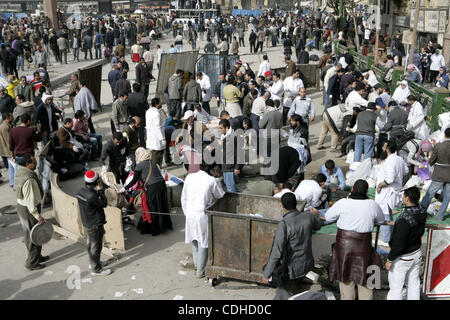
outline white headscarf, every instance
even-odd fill
[[[398,103],[400,104],[407,101],[407,98],[411,93],[408,86],[408,82],[405,80],[403,80],[399,86],[396,89],[392,97],[392,100],[394,100]],[[403,89],[401,86],[401,84],[405,84],[407,86]]]
[[[44,93],[42,96],[42,100],[41,98],[42,102],[43,102],[45,103],[48,98],[53,98],[53,95],[48,94]]]

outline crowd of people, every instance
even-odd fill
[[[419,60],[408,66],[405,78],[391,95],[388,77],[390,69],[402,63],[401,43],[397,35],[390,45],[384,36],[376,63],[387,69],[383,79],[378,79],[373,70],[359,70],[349,50],[337,56],[332,44],[333,37],[347,47],[352,45],[357,31],[362,45],[372,42],[371,31],[362,20],[355,31],[346,20],[343,31],[338,33],[336,15],[318,11],[306,16],[300,12],[278,15],[272,11],[259,17],[218,17],[183,23],[173,23],[169,15],[136,20],[111,17],[72,22],[55,32],[43,23],[23,19],[5,27],[0,55],[3,71],[16,86],[0,89],[0,149],[11,187],[17,193],[18,213],[28,237],[31,226],[43,222],[40,205],[49,201],[49,171],[57,172],[64,179],[84,171],[85,185],[77,194],[82,222],[88,233],[88,249],[93,275],[108,275],[112,270],[104,268],[100,260],[107,202],[101,176],[110,172],[127,201],[126,214],[134,213],[139,198],[142,214],[137,227],[144,234],[157,235],[172,228],[164,169],[182,160],[187,172],[181,197],[182,208],[186,218],[186,243],[192,243],[197,278],[204,278],[208,252],[208,225],[205,210],[227,191],[278,197],[286,213],[278,226],[268,264],[264,268],[265,281],[278,287],[276,298],[284,299],[298,292],[298,283],[314,266],[311,245],[311,232],[328,223],[337,222],[338,231],[330,265],[330,280],[339,282],[342,299],[354,299],[357,285],[359,299],[373,299],[373,289],[367,285],[366,269],[370,265],[382,266],[380,258],[372,246],[372,231],[375,225],[382,225],[379,245],[391,248],[385,266],[389,273],[389,299],[400,299],[405,277],[408,277],[408,299],[419,299],[419,277],[421,238],[424,232],[428,205],[437,192],[442,189],[442,204],[436,217],[443,221],[449,203],[450,127],[444,130],[445,140],[434,145],[429,140],[429,132],[425,119],[428,110],[408,88],[408,81],[434,81],[438,86],[448,87],[445,62],[437,46],[428,46]],[[261,51],[265,47],[282,45],[285,64],[284,77],[270,65],[269,56],[265,54],[257,72],[241,59],[219,76],[218,83],[212,83],[208,74],[177,69],[169,78],[164,101],[157,97],[149,98],[154,66],[159,70],[162,51],[160,44],[151,50],[150,43],[171,27],[174,40],[169,53],[181,52],[187,39],[195,51],[197,38],[208,40],[204,52],[238,55],[247,33],[251,53]],[[73,48],[74,60],[79,60],[79,47],[92,59],[93,46],[96,58],[111,57],[111,70],[108,74],[113,100],[111,114],[111,138],[105,139],[94,130],[92,115],[99,111],[98,103],[84,81],[73,73],[68,94],[75,116],[66,118],[64,109],[54,104],[47,68],[50,49],[58,63],[67,63],[67,55]],[[374,178],[376,192],[374,201],[368,198],[368,182],[360,179],[347,187],[343,170],[330,158],[311,179],[304,179],[308,164],[314,159],[310,143],[310,125],[319,118],[316,105],[307,93],[308,82],[298,66],[316,58],[322,75],[324,108],[317,149],[325,149],[325,136],[331,134],[331,150],[349,158],[354,163],[376,160],[379,166]],[[434,168],[429,189],[420,203],[420,190],[415,187],[405,188],[405,179],[426,166],[425,161]],[[19,69],[23,70],[23,59],[18,48],[27,46],[35,62],[34,78],[20,77],[10,63],[13,55]],[[25,266],[31,270],[41,269],[48,258],[41,255],[41,248],[26,241],[29,256]],[[246,166],[260,164],[262,180],[243,186],[239,184]],[[136,78],[132,84],[128,78],[130,67],[125,55],[128,47],[136,70]],[[402,202],[407,207],[393,225],[392,212]],[[98,160],[102,168],[100,174],[88,168],[88,160]],[[349,197],[335,201],[336,191],[352,190]],[[308,55],[312,47],[324,50],[321,58]],[[213,116],[211,100],[215,97],[219,116]],[[296,211],[298,201],[305,201],[305,212]],[[427,70],[422,60],[431,61]],[[288,242],[292,251],[284,252]],[[406,256],[413,262],[404,263]],[[218,131],[211,135],[214,125]]]

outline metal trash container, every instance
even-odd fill
[[[270,253],[278,222],[282,219],[283,211],[280,198],[251,195],[239,193],[226,193],[224,197],[207,210],[209,231],[208,262],[205,272],[211,286],[216,284],[218,277],[223,277],[259,283],[263,283],[263,266],[267,263]],[[300,201],[297,207],[298,211],[303,211],[306,201]],[[260,214],[263,218],[255,215]]]

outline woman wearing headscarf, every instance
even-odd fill
[[[407,67],[407,72],[405,76],[405,78],[407,81],[411,81],[420,84],[422,83],[422,75],[420,71],[417,67],[417,66],[413,64],[409,64]]]
[[[403,105],[407,104],[407,99],[408,97],[411,93],[408,86],[408,82],[405,80],[403,80],[400,85],[400,86],[396,88],[392,97],[392,100],[396,101],[399,105]]]
[[[135,153],[136,157],[136,168],[135,168],[132,180],[125,184],[125,190],[133,187],[139,180],[142,184],[144,192],[142,193],[141,200],[142,216],[140,219],[137,227],[141,234],[151,234],[155,236],[167,229],[172,230],[172,223],[169,215],[151,214],[154,213],[169,213],[167,190],[165,180],[158,166],[155,161],[151,159],[149,151],[139,146]]]
[[[378,82],[377,78],[373,70],[368,70],[367,72],[363,74],[364,77],[367,82],[367,84],[373,88]],[[367,75],[367,79],[366,77]]]
[[[449,78],[447,74],[447,70],[446,66],[442,66],[439,71],[439,74],[436,79],[437,80],[436,85],[436,87],[448,88],[449,82]]]

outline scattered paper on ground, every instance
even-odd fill
[[[136,280],[136,276],[134,274],[131,278],[131,280]]]
[[[132,289],[132,291],[136,292],[138,294],[143,294],[144,290],[143,292],[143,288],[138,288],[136,289]]]
[[[186,275],[186,272],[184,271],[180,271],[182,270],[178,271],[178,274],[181,275]]]
[[[184,297],[180,295],[176,295],[173,299],[174,300],[183,300],[184,298]]]
[[[118,298],[122,297],[126,292],[127,291],[123,292],[115,292],[115,297]]]
[[[81,280],[83,284],[84,283],[92,283],[92,279],[90,278],[85,278]]]
[[[53,271],[49,270],[47,271],[45,271],[44,274],[46,276],[54,274],[53,273]]]

